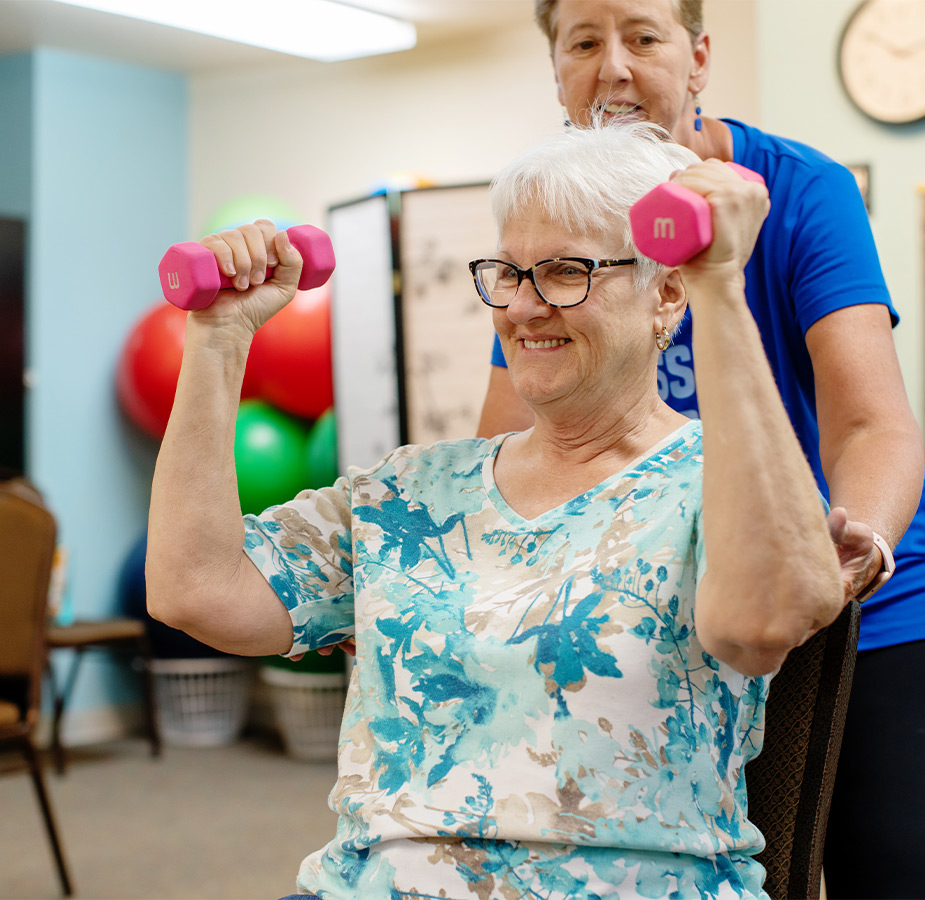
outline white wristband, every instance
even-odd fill
[[[873,543],[880,550],[882,557],[881,567],[869,584],[858,594],[857,599],[861,604],[883,586],[891,577],[895,569],[895,562],[890,547],[883,537],[873,531]]]

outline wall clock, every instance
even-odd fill
[[[925,0],[866,0],[856,8],[846,25],[840,41],[838,65],[840,78],[848,96],[863,113],[880,122],[891,124],[905,124],[925,118]]]

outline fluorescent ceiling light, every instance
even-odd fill
[[[297,56],[324,61],[335,61],[410,49],[416,45],[416,30],[413,24],[380,14],[331,0],[226,0],[222,3],[199,0],[57,0],[69,4],[143,20]]]

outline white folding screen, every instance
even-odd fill
[[[335,400],[341,472],[349,465],[369,466],[401,443],[423,443],[474,436],[487,386],[493,329],[490,310],[479,301],[467,266],[470,259],[494,254],[497,238],[485,184],[393,192],[330,208],[329,227],[338,264],[333,280],[332,319]]]

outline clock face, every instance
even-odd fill
[[[879,121],[896,124],[916,121],[925,117],[925,0],[868,0],[857,9],[845,28],[840,47],[839,70],[845,88],[852,101],[867,115]]]

